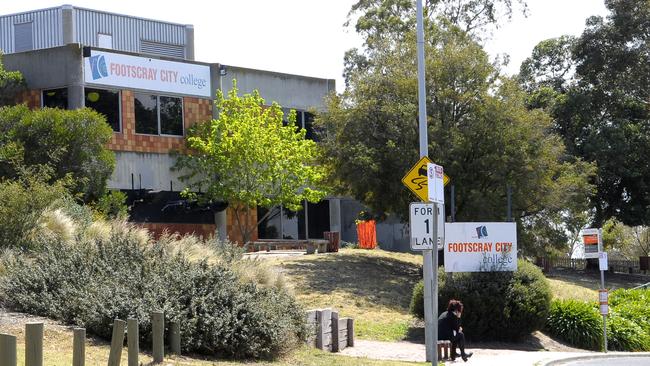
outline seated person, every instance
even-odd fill
[[[461,322],[461,316],[463,309],[463,305],[459,300],[451,299],[448,304],[447,310],[441,314],[438,320],[438,340],[449,340],[451,343],[451,359],[454,360],[459,356],[466,362],[474,353],[465,353],[465,339],[462,326],[460,326]],[[456,347],[460,348],[460,355],[456,353]]]

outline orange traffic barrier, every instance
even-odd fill
[[[360,248],[365,249],[373,249],[377,246],[376,233],[376,224],[375,220],[370,220],[366,221],[361,221],[357,223],[357,230],[359,245]]]

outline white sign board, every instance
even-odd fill
[[[461,223],[445,223],[444,267],[446,272],[478,272],[501,271],[517,271],[517,243],[516,224],[512,222],[465,222]]]
[[[608,257],[607,252],[600,252],[599,255],[599,267],[600,271],[607,271],[608,269]]]
[[[599,252],[602,252],[602,233],[601,229],[591,228],[587,229],[582,229],[582,241],[584,249],[584,258],[593,258],[591,259],[599,258]]]
[[[433,202],[444,204],[444,174],[443,167],[439,165],[432,163],[427,163],[428,191],[428,201]]]
[[[432,250],[436,241],[434,239],[437,235],[435,228],[437,216],[435,213],[435,205],[430,203],[411,203],[409,207],[410,227],[410,246],[412,250]]]
[[[91,56],[84,59],[84,81],[88,84],[124,88],[150,90],[155,92],[180,94],[211,98],[214,97],[210,82],[210,66],[189,63],[169,61],[94,50],[91,50]]]

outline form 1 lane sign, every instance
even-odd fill
[[[410,246],[412,250],[432,250],[437,237],[437,211],[434,204],[430,203],[411,203],[409,208],[410,214]]]

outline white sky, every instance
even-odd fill
[[[336,79],[337,91],[342,91],[344,83],[341,76],[343,68],[343,56],[345,51],[362,43],[352,28],[343,28],[348,12],[355,0],[146,0],[72,0],[68,1],[46,0],[1,0],[0,14],[8,14],[61,5],[67,3],[77,6],[185,24],[193,24],[195,32],[195,58],[200,61],[220,63],[273,71]],[[602,0],[528,0],[529,10],[528,19],[517,13],[510,23],[503,25],[485,45],[491,55],[506,53],[511,56],[511,62],[506,71],[510,73],[517,72],[520,64],[531,52],[534,46],[541,40],[566,34],[579,35],[583,29],[585,19],[591,15],[602,15],[606,13]]]

